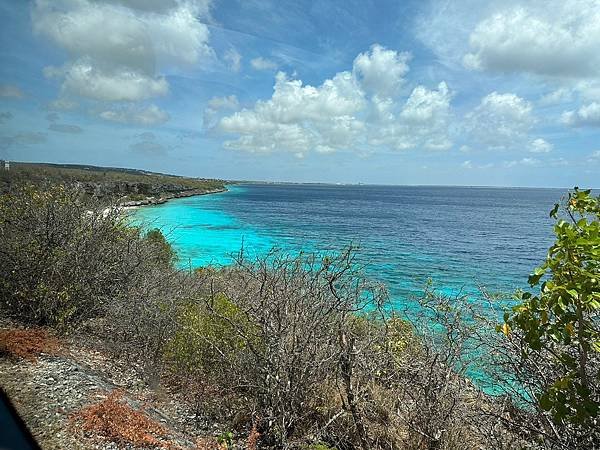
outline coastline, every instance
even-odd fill
[[[163,204],[170,200],[178,198],[185,198],[195,196],[206,195],[226,192],[229,190],[225,187],[222,188],[206,190],[196,189],[164,194],[158,197],[148,197],[142,200],[138,200],[126,201],[119,204],[118,207],[125,210],[137,208],[143,206],[149,206]]]

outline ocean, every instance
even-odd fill
[[[180,267],[228,264],[243,244],[246,254],[259,257],[274,246],[287,251],[335,251],[351,244],[358,246],[358,260],[365,265],[368,276],[385,283],[395,307],[409,307],[421,293],[428,280],[432,280],[435,289],[447,295],[464,294],[478,298],[481,285],[491,292],[510,294],[518,288],[527,288],[527,275],[544,260],[548,247],[553,243],[552,222],[547,213],[566,191],[555,189],[470,187],[297,185],[291,184],[230,185],[225,193],[176,199],[161,205],[139,208],[132,212],[133,220],[147,227],[160,227],[178,253]]]

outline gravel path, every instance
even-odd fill
[[[166,393],[161,394],[148,389],[132,370],[116,363],[97,351],[70,346],[58,355],[41,355],[37,361],[17,360],[10,358],[0,358],[0,385],[9,396],[36,439],[43,449],[114,449],[119,448],[116,444],[104,442],[96,438],[84,435],[75,431],[69,425],[69,416],[83,406],[102,400],[107,393],[115,389],[122,389],[125,393],[124,399],[135,409],[143,408],[149,416],[159,422],[169,430],[173,442],[183,448],[194,448],[197,435],[192,425],[193,417],[185,406]]]

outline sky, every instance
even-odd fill
[[[582,187],[600,187],[600,0],[426,0],[404,1],[368,0],[313,1],[289,0],[0,0],[0,158],[18,161],[90,164],[144,169],[190,176],[243,180],[346,183]]]

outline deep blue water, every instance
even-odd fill
[[[420,292],[428,279],[432,279],[436,288],[448,294],[466,293],[476,296],[480,285],[494,292],[509,292],[526,287],[527,275],[543,260],[552,241],[552,222],[547,213],[565,192],[561,190],[545,189],[463,187],[336,186],[322,185],[252,185],[229,186],[229,192],[174,200],[162,205],[135,210],[133,219],[142,221],[148,226],[160,226],[179,254],[181,265],[194,267],[209,264],[227,264],[243,242],[247,253],[261,255],[274,245],[292,251],[302,249],[310,251],[335,250],[351,243],[360,245],[359,259],[366,264],[370,276],[386,283],[393,301],[398,305],[409,304],[412,297]]]

